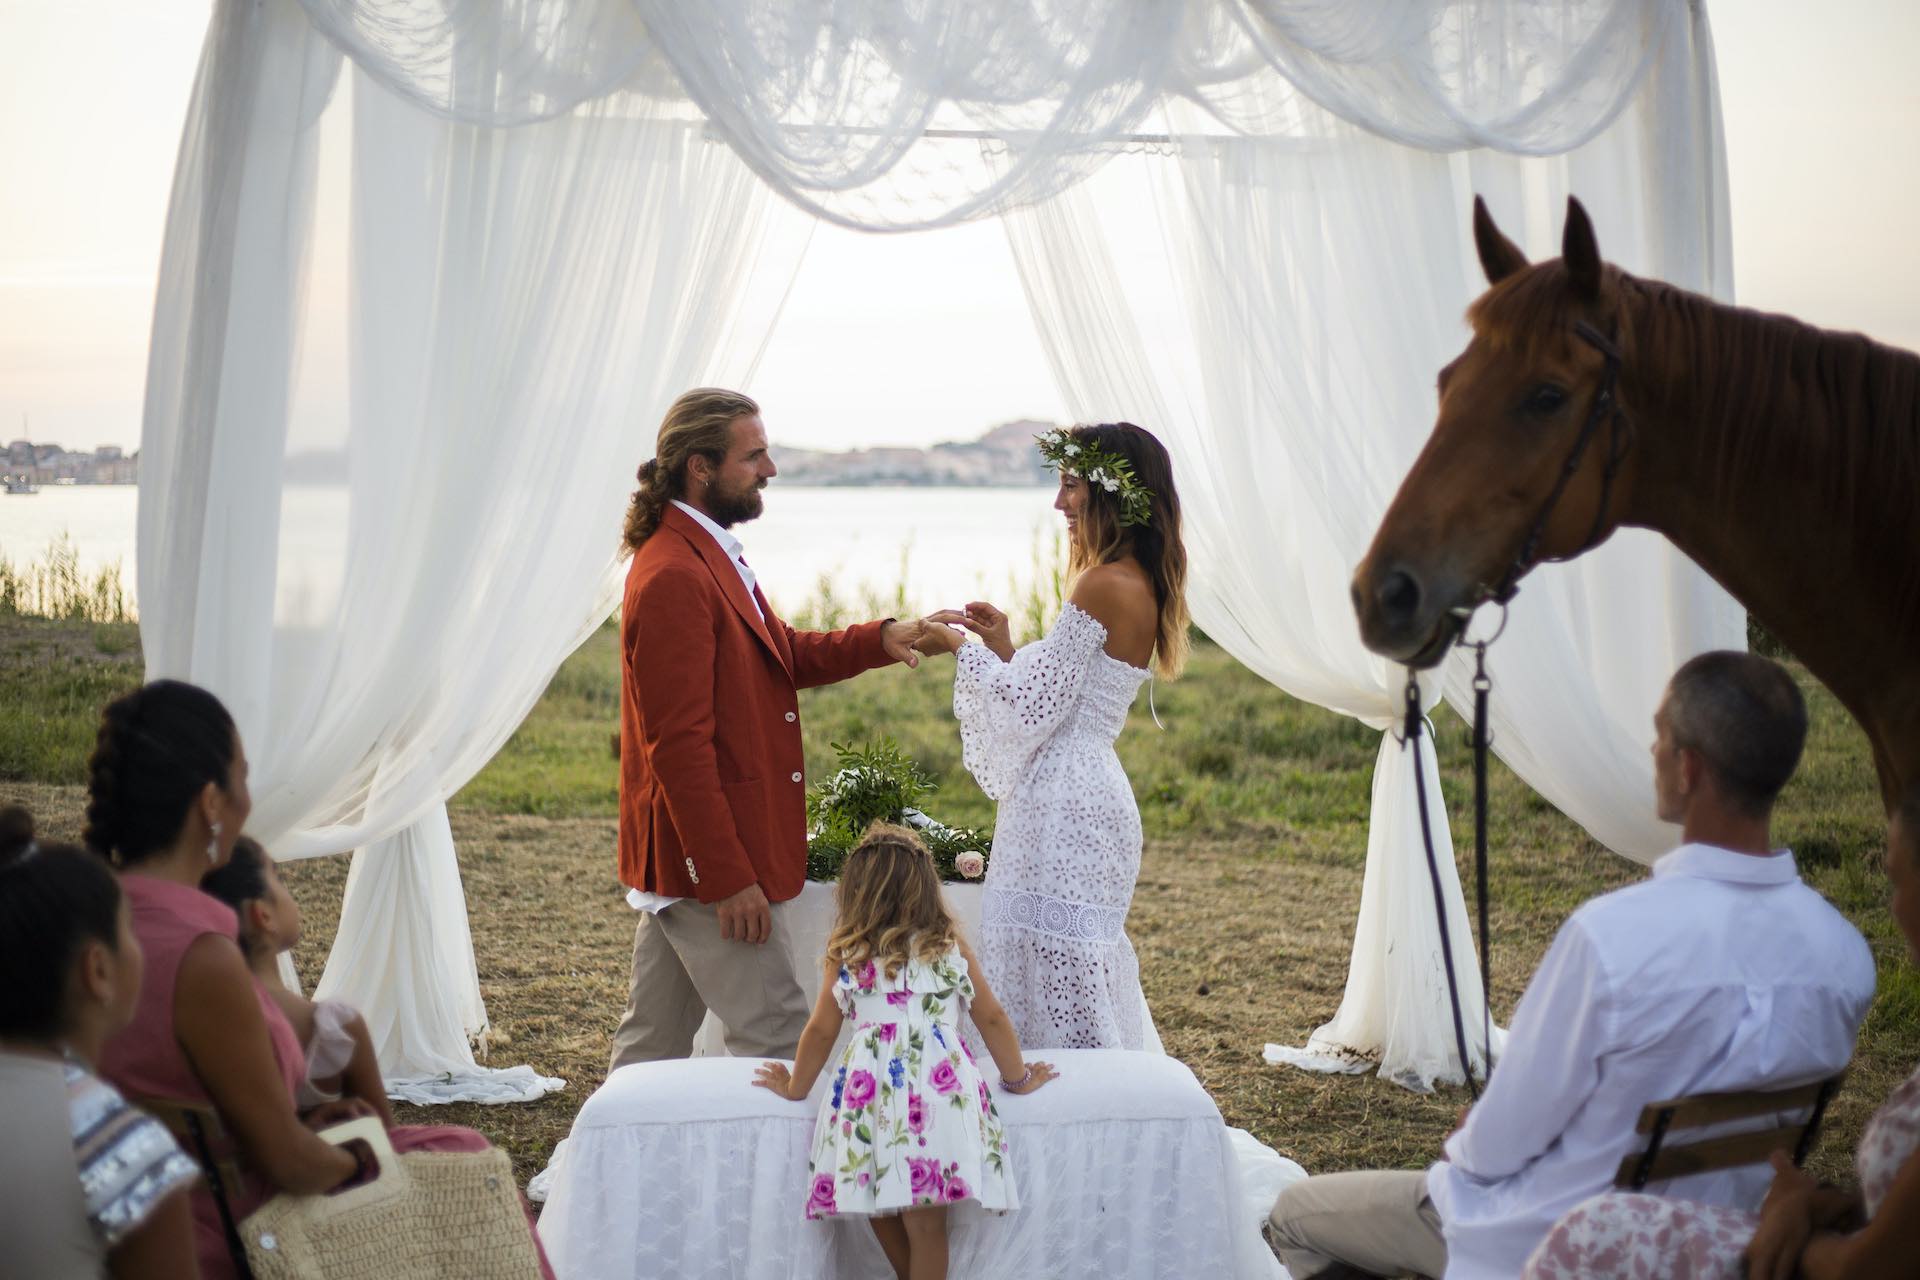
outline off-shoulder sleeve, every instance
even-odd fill
[[[965,645],[958,650],[953,707],[961,728],[964,764],[988,796],[997,800],[1010,794],[1024,776],[1035,751],[1057,730],[1075,705],[1089,666],[1106,641],[1106,630],[1094,617],[1069,603],[1046,638],[1017,650],[1010,662],[1002,662],[982,645]]]

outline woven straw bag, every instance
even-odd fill
[[[329,1195],[278,1195],[247,1217],[238,1230],[255,1280],[526,1280],[540,1276],[537,1253],[505,1152],[395,1153],[378,1119],[366,1117],[326,1129],[320,1136],[340,1146],[356,1138],[370,1145],[379,1163],[378,1175],[360,1186]]]

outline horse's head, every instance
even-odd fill
[[[1614,474],[1623,457],[1623,421],[1609,406],[1596,407],[1596,395],[1614,388],[1604,351],[1618,327],[1618,274],[1603,266],[1590,220],[1578,202],[1570,199],[1561,259],[1531,266],[1476,199],[1473,228],[1481,262],[1492,287],[1468,309],[1473,336],[1464,352],[1438,373],[1439,411],[1433,433],[1399,489],[1353,579],[1352,594],[1363,640],[1371,650],[1417,668],[1435,665],[1458,637],[1473,606],[1493,595],[1537,560],[1575,555],[1612,532],[1628,477]]]

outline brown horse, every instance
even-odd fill
[[[1624,524],[1657,529],[1717,580],[1834,692],[1866,729],[1889,806],[1920,771],[1920,358],[1856,335],[1826,332],[1788,318],[1736,308],[1604,265],[1585,209],[1570,200],[1561,259],[1531,265],[1476,200],[1473,231],[1490,288],[1469,309],[1472,341],[1439,375],[1439,414],[1433,433],[1400,488],[1353,580],[1353,599],[1367,647],[1416,668],[1434,665],[1458,637],[1472,605],[1504,595],[1537,560],[1576,556]]]

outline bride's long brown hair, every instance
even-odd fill
[[[826,956],[852,971],[872,961],[892,979],[913,957],[932,962],[956,944],[959,930],[946,908],[931,854],[913,831],[899,825],[875,822],[842,863],[836,896],[836,917],[825,947]]]
[[[1187,564],[1181,530],[1181,512],[1169,453],[1152,433],[1132,423],[1121,422],[1073,427],[1068,434],[1079,443],[1122,456],[1131,467],[1135,481],[1151,493],[1148,523],[1123,527],[1119,499],[1099,485],[1083,482],[1085,501],[1069,551],[1068,573],[1074,578],[1092,566],[1133,558],[1150,578],[1158,610],[1152,663],[1157,673],[1171,680],[1178,677],[1188,657],[1190,617],[1184,594]]]

